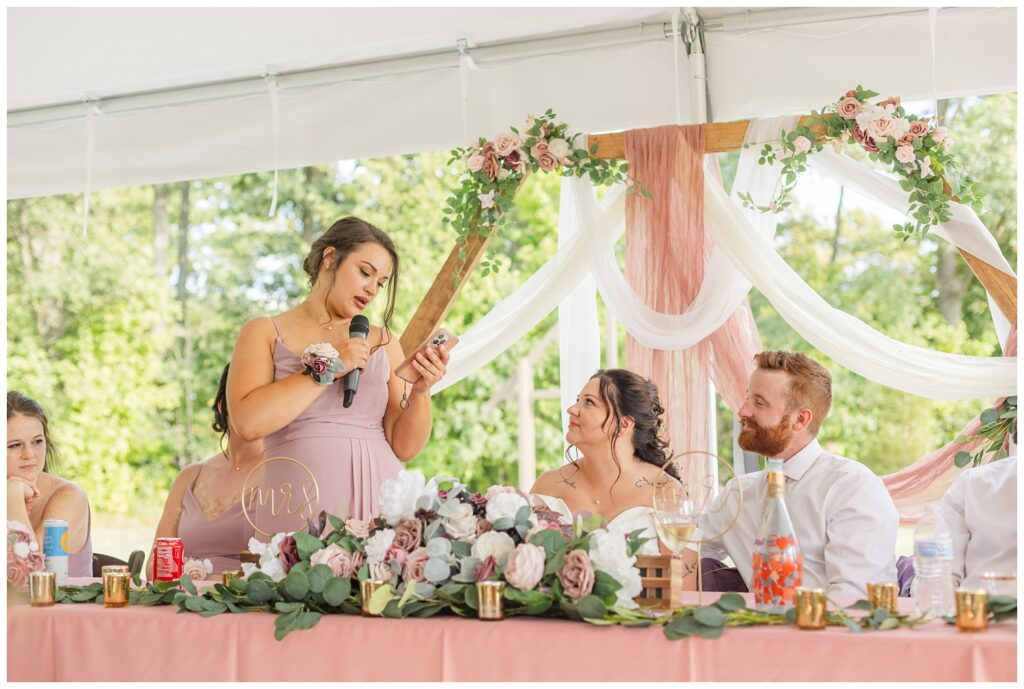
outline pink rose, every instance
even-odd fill
[[[487,175],[488,179],[493,181],[497,176],[500,165],[500,161],[492,143],[488,142],[482,149],[481,154],[484,159],[480,169]]]
[[[915,137],[908,131],[904,136],[899,139],[898,144],[900,146],[908,146],[912,147]]]
[[[204,580],[208,572],[207,568],[203,562],[194,558],[189,558],[184,562],[182,571],[184,575],[188,576],[192,581],[199,581]]]
[[[422,547],[411,552],[406,560],[403,572],[403,579],[407,582],[423,582],[426,580],[423,572],[426,563],[430,558],[426,548]]]
[[[495,148],[498,155],[504,157],[520,146],[521,142],[518,136],[510,132],[503,132],[496,137],[494,143]]]
[[[854,97],[848,94],[847,96],[841,100],[837,107],[837,111],[844,119],[853,119],[862,111],[862,104]]]
[[[513,588],[526,591],[534,589],[543,577],[545,564],[545,552],[543,548],[528,543],[524,543],[519,545],[509,554],[505,569],[505,579]]]
[[[309,364],[313,375],[320,377],[327,373],[328,366],[324,359],[320,358],[316,358]]]
[[[890,133],[893,127],[893,118],[887,116],[883,116],[869,122],[867,126],[867,134],[875,140],[884,140]]]
[[[846,92],[845,97],[856,97],[856,91],[851,89]]]
[[[577,549],[569,552],[556,575],[562,586],[564,592],[575,605],[581,599],[592,592],[595,578],[594,571],[586,551],[581,549]]]
[[[474,572],[474,577],[477,582],[484,581],[493,575],[496,569],[496,560],[493,555],[488,555],[482,562],[475,567]]]
[[[549,172],[556,169],[558,165],[558,161],[556,157],[550,153],[543,153],[536,158],[539,168],[545,172]]]
[[[874,140],[863,132],[858,125],[854,125],[853,132],[854,139],[866,150],[870,152],[877,152],[878,148]]]
[[[9,586],[22,587],[27,585],[29,570],[23,561],[12,560],[8,559],[7,581]]]
[[[412,551],[420,545],[420,540],[422,533],[422,524],[419,520],[413,519],[400,519],[398,524],[394,528],[396,533],[391,547],[400,549],[407,553]]]
[[[925,135],[928,129],[928,122],[920,120],[915,120],[910,123],[910,128],[908,133],[915,138],[919,138]]]
[[[504,159],[505,166],[517,172],[523,172],[525,169],[525,163],[523,151],[517,149],[510,152]]]
[[[467,162],[467,166],[470,171],[475,172],[479,171],[482,167],[484,162],[484,157],[478,153],[473,153],[469,158]]]
[[[914,161],[916,156],[912,146],[906,145],[902,145],[897,148],[895,156],[898,161],[905,164]]]
[[[287,573],[299,560],[299,556],[297,550],[297,545],[293,534],[289,534],[279,543],[279,556],[283,569]]]
[[[803,136],[798,136],[793,142],[797,154],[803,153],[809,150],[811,146],[811,142],[807,137]]]
[[[536,143],[530,150],[530,154],[534,159],[538,159],[541,155],[550,152],[548,143],[543,140]]]
[[[879,102],[877,106],[887,109],[890,113],[900,106],[900,97],[891,97]],[[891,105],[891,109],[887,107]]]
[[[334,576],[346,578],[353,578],[361,567],[363,558],[361,552],[350,553],[338,544],[334,543],[314,553],[309,559],[312,566],[323,564],[330,568]]]
[[[486,495],[486,500],[491,500],[496,496],[502,494],[514,494],[518,492],[516,488],[509,486],[493,485],[488,488]]]

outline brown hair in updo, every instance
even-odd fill
[[[634,421],[632,441],[634,458],[661,467],[668,461],[669,455],[666,451],[668,444],[662,437],[664,409],[661,404],[657,388],[651,380],[626,369],[605,369],[597,371],[591,378],[599,380],[599,396],[608,409],[604,424],[613,419],[611,442],[612,454],[621,475],[621,464],[614,448],[620,433],[620,422],[623,417],[631,417]]]
[[[383,328],[387,338],[382,344],[390,341],[391,333],[389,326],[394,309],[399,273],[399,257],[392,239],[380,229],[369,223],[353,216],[348,216],[337,221],[313,242],[309,253],[303,263],[303,269],[309,277],[310,287],[314,287],[320,275],[326,248],[334,248],[336,257],[327,270],[332,277],[344,260],[359,246],[366,243],[376,243],[382,247],[390,254],[392,261],[392,272],[386,288],[387,294],[385,306]]]

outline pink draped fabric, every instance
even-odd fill
[[[682,314],[698,294],[713,242],[703,227],[703,183],[704,131],[701,125],[680,127],[670,126],[626,132],[625,149],[631,175],[645,184],[654,198],[629,195],[626,207],[626,276],[630,285],[649,307],[661,313]],[[709,446],[709,380],[713,381],[729,407],[736,411],[744,399],[747,382],[753,367],[753,357],[761,348],[749,303],[745,301],[717,332],[687,351],[668,351],[645,348],[632,337],[627,337],[626,362],[630,368],[650,377],[657,384],[666,413],[667,436],[674,451],[702,450],[714,452],[716,448]]]
[[[921,515],[926,505],[940,499],[962,470],[954,465],[954,456],[961,450],[974,451],[986,441],[972,440],[964,443],[951,442],[939,449],[923,457],[904,469],[882,477],[899,512],[902,524],[914,524]],[[1013,357],[1017,352],[1017,326],[1013,325],[1004,348],[1004,356]],[[959,436],[971,436],[982,426],[979,414],[960,431]],[[996,405],[1001,404],[1005,397],[995,400]]]

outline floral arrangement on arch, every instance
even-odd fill
[[[845,144],[854,144],[866,151],[870,159],[887,164],[900,178],[900,187],[910,195],[908,213],[912,221],[894,226],[895,233],[904,240],[914,236],[924,237],[932,226],[951,219],[950,195],[980,212],[982,195],[975,189],[975,180],[965,172],[951,152],[952,141],[946,128],[907,113],[901,105],[899,97],[891,97],[874,103],[869,101],[879,95],[858,85],[820,112],[812,111],[810,118],[789,132],[784,131],[777,145],[765,144],[758,160],[763,166],[779,162],[783,168],[779,190],[767,205],[758,205],[747,192],[737,194],[745,207],[765,212],[777,212],[791,204],[790,195],[795,187],[798,174],[805,171],[808,155],[823,150],[823,143],[818,140],[818,132],[823,132],[823,139],[839,153]]]
[[[589,176],[595,184],[625,183],[628,188],[650,198],[646,188],[627,175],[627,161],[596,159],[597,145],[588,148],[576,146],[580,135],[570,133],[568,125],[558,121],[555,113],[549,108],[542,116],[528,116],[522,131],[512,126],[490,140],[481,137],[475,146],[453,149],[449,164],[463,165],[465,173],[447,201],[442,222],[454,229],[460,249],[460,260],[465,261],[467,256],[465,245],[472,235],[490,236],[504,225],[518,188],[529,174],[537,172],[553,172],[566,176]],[[498,271],[499,265],[496,260],[485,258],[481,262],[484,275]],[[461,269],[456,275],[456,281],[461,277]]]

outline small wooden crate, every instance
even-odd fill
[[[682,559],[663,555],[655,556],[637,556],[636,565],[640,571],[643,588],[640,595],[635,600],[642,608],[665,610],[676,609],[682,606]]]

